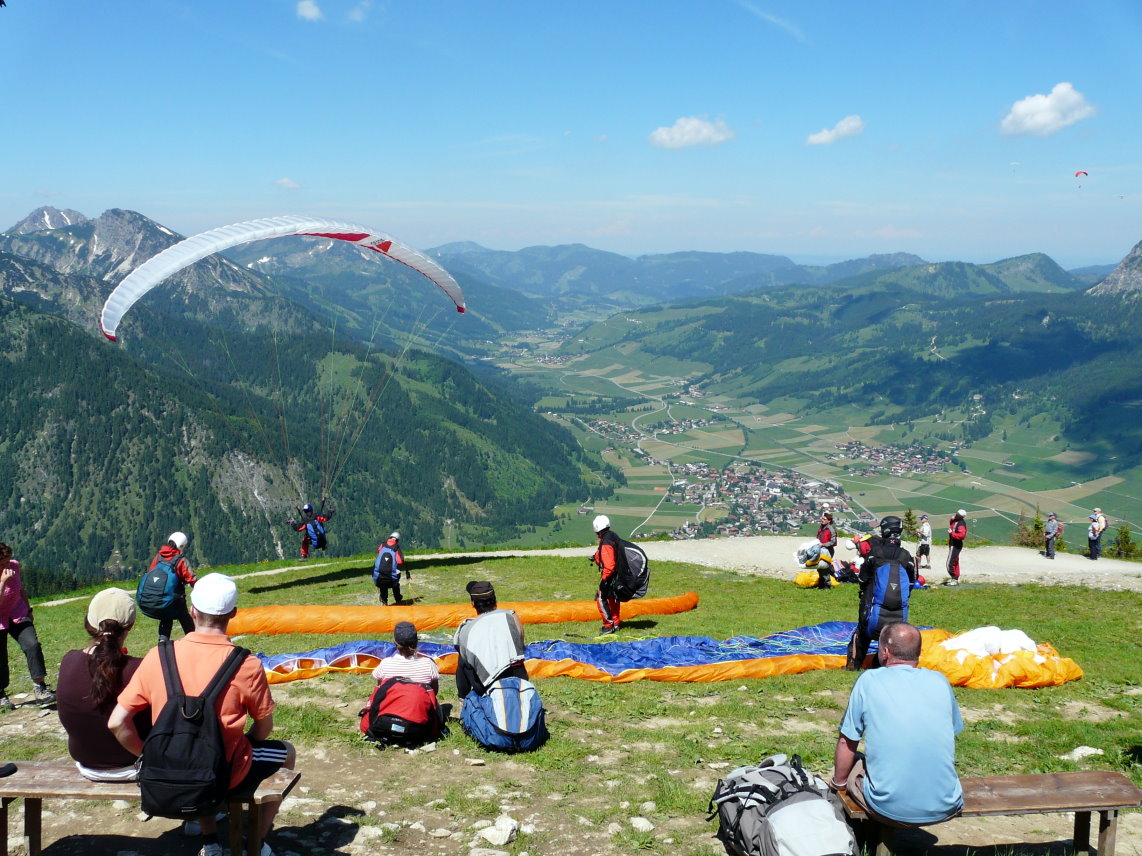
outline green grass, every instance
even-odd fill
[[[455,823],[494,816],[503,797],[478,792],[476,782],[495,781],[502,793],[515,786],[529,794],[524,801],[573,830],[580,816],[602,828],[614,820],[625,826],[611,841],[623,852],[715,853],[702,817],[719,771],[778,752],[799,753],[811,770],[829,773],[840,719],[855,675],[831,670],[779,677],[698,684],[644,682],[609,684],[561,678],[537,681],[548,713],[551,739],[539,752],[506,758],[478,749],[456,725],[435,752],[412,759],[393,751],[381,753],[358,738],[356,715],[374,684],[368,675],[338,675],[274,686],[276,734],[301,746],[321,748],[348,770],[378,764],[402,782],[410,775],[430,790],[383,789],[389,817],[419,810],[432,796],[442,798]],[[1142,593],[1061,587],[972,584],[954,590],[918,591],[913,600],[913,621],[957,632],[988,624],[1020,629],[1082,665],[1086,677],[1063,686],[1034,690],[954,690],[968,724],[956,744],[960,775],[1095,769],[1119,770],[1141,785],[1142,682],[1137,665]],[[675,563],[657,563],[651,596],[665,596],[695,589],[702,599],[697,610],[677,615],[636,618],[626,623],[620,639],[678,635],[762,635],[828,620],[854,620],[856,611],[855,586],[825,592],[801,589],[788,582]],[[413,556],[411,593],[429,603],[463,601],[466,580],[491,579],[503,600],[589,599],[594,594],[595,572],[584,560],[549,557],[460,559],[430,562]],[[241,607],[289,603],[334,604],[371,603],[374,595],[365,557],[239,580]],[[66,649],[82,645],[86,598],[55,606],[37,606],[34,616],[52,673]],[[334,644],[348,637],[298,634],[242,637],[241,644],[266,653],[298,652]],[[11,758],[65,758],[65,743],[6,736],[6,755]],[[527,625],[528,640],[562,638],[592,642],[598,624]],[[625,823],[646,799],[656,802],[653,833],[637,833]],[[144,652],[154,641],[155,624],[143,617],[128,642],[134,654]],[[14,693],[30,689],[18,651],[10,651]],[[557,852],[568,841],[546,826],[531,842]],[[1105,752],[1076,763],[1059,758],[1082,744]],[[487,761],[475,780],[453,752]],[[442,700],[456,702],[451,677],[442,678]],[[434,642],[448,639],[449,630],[426,633]],[[388,837],[413,842],[406,830]],[[241,575],[251,568],[216,568]],[[619,799],[630,801],[629,810],[615,807]]]

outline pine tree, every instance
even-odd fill
[[[1114,541],[1109,552],[1113,556],[1117,558],[1129,559],[1134,557],[1137,551],[1137,546],[1133,540],[1129,525],[1122,523],[1116,533]]]
[[[910,507],[905,510],[902,522],[903,526],[903,530],[905,538],[911,538],[918,528],[918,521],[912,508]]]

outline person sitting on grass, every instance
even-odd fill
[[[525,664],[523,625],[515,610],[498,610],[495,591],[491,583],[486,581],[470,581],[466,587],[477,615],[462,622],[456,632],[453,640],[458,652],[456,679],[458,696],[463,700],[471,691],[484,696],[488,686],[501,677],[516,677],[526,680],[528,676]]]
[[[371,675],[379,683],[390,678],[397,677],[427,685],[435,691],[439,692],[439,669],[433,658],[418,651],[419,640],[416,628],[411,622],[401,621],[396,624],[394,630],[394,641],[397,651],[392,655],[382,659]]]

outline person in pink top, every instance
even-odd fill
[[[43,706],[55,702],[55,694],[46,684],[46,667],[42,648],[33,623],[32,609],[20,575],[20,563],[12,557],[11,546],[0,542],[0,631],[3,635],[4,652],[0,660],[0,709],[14,709],[16,705],[8,698],[7,691],[10,678],[7,650],[7,637],[13,637],[24,652],[30,676],[33,682],[35,701]]]
[[[399,677],[413,682],[425,684],[435,691],[439,692],[439,668],[431,657],[418,651],[419,638],[415,627],[411,622],[403,621],[396,624],[394,630],[394,640],[397,650],[395,654],[383,659],[372,673],[375,680],[379,683],[390,678]]]

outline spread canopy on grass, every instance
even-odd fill
[[[614,683],[648,680],[675,682],[704,682],[765,677],[844,667],[846,644],[855,626],[852,622],[828,622],[778,633],[764,638],[741,636],[722,641],[704,637],[665,637],[627,642],[571,643],[560,639],[526,645],[527,669],[532,679],[562,676]],[[999,654],[976,654],[941,645],[954,635],[941,629],[925,629],[920,665],[944,673],[953,685],[974,688],[1038,687],[1058,685],[1082,677],[1082,669],[1072,660],[1060,657],[1051,646],[1042,642],[1032,649]],[[298,654],[260,655],[271,684],[313,677],[328,672],[371,672],[381,659],[395,652],[392,642],[358,641]],[[456,656],[452,645],[423,641],[418,649],[434,658],[443,674],[455,673]]]

